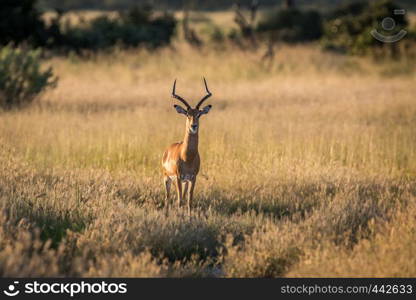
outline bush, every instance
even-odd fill
[[[282,40],[286,42],[300,42],[316,40],[320,38],[322,34],[322,19],[320,13],[312,10],[308,11],[304,11],[294,8],[288,9],[279,9],[265,15],[258,25],[257,31],[261,33],[268,33],[275,40]]]
[[[51,67],[44,71],[41,70],[40,65],[40,50],[28,50],[28,51],[16,48],[16,49],[10,46],[5,46],[0,51],[0,106],[5,109],[8,109],[30,103],[34,100],[39,93],[50,87],[54,87],[57,82],[57,78],[53,76]]]
[[[328,49],[334,49],[353,54],[364,54],[375,48],[379,48],[386,44],[374,39],[370,33],[374,28],[382,34],[389,36],[393,33],[387,32],[381,28],[382,20],[387,17],[393,17],[396,23],[395,33],[407,26],[408,22],[405,15],[394,15],[393,11],[400,8],[389,0],[381,0],[379,1],[363,1],[351,3],[334,11],[329,17],[324,26],[324,36],[322,40],[324,47]],[[396,47],[396,43],[389,46]]]

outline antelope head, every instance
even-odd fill
[[[184,104],[185,108],[179,105],[174,104],[174,107],[179,114],[183,114],[187,117],[186,124],[186,130],[191,134],[197,134],[199,127],[199,118],[203,115],[208,113],[213,105],[208,105],[202,108],[200,108],[204,101],[208,99],[212,94],[208,89],[207,84],[204,77],[204,83],[207,94],[199,101],[197,105],[193,108],[189,105],[187,101],[175,93],[176,83],[175,79],[173,86],[172,97],[178,100]]]

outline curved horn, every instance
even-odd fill
[[[196,109],[200,109],[199,108],[205,100],[209,98],[212,94],[211,93],[208,89],[207,84],[205,78],[203,78],[207,94],[208,95],[206,95],[200,100],[196,106]]]
[[[179,96],[175,94],[176,84],[176,78],[173,85],[172,96],[174,98],[175,98],[183,103],[187,108],[187,109],[191,109],[191,107],[187,102],[186,100]]]

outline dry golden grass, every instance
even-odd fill
[[[409,62],[375,64],[364,59],[346,57],[322,52],[315,46],[280,47],[274,60],[266,63],[260,60],[262,52],[243,52],[228,46],[222,52],[206,48],[199,53],[178,42],[172,48],[149,52],[144,50],[116,51],[87,59],[72,57],[51,59],[45,63],[52,66],[60,79],[57,89],[44,94],[38,104],[21,111],[1,112],[0,119],[0,200],[2,210],[0,232],[0,276],[213,276],[238,277],[313,276],[416,276],[414,260],[414,225],[416,187],[416,137],[415,72],[407,67]],[[168,217],[164,216],[160,160],[165,147],[183,137],[184,119],[173,110],[170,95],[173,79],[178,78],[177,91],[193,103],[203,94],[202,76],[206,77],[214,96],[209,100],[214,109],[201,121],[200,142],[202,169],[197,183],[192,218],[186,217],[182,211],[172,211]]]

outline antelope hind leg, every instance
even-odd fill
[[[165,207],[166,213],[168,212],[169,208],[169,200],[170,194],[171,182],[172,182],[170,178],[168,176],[164,176],[165,195]]]

